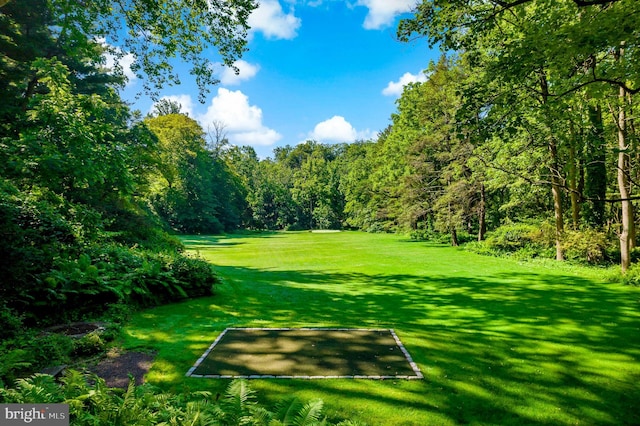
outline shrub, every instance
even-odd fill
[[[640,286],[640,264],[632,264],[628,269],[624,275],[622,275],[622,283],[626,285],[631,285],[636,287]]]
[[[171,264],[171,268],[174,277],[178,282],[186,294],[190,297],[196,297],[209,295],[213,294],[214,286],[219,282],[215,274],[211,265],[203,259],[182,255],[175,258]]]
[[[55,333],[39,335],[32,341],[29,349],[33,354],[34,362],[34,366],[36,370],[49,366],[59,364],[65,364],[69,362],[71,354],[74,348],[73,339],[63,334]]]
[[[373,222],[366,230],[366,232],[371,233],[384,233],[388,232],[388,227],[386,227],[383,223],[379,222]]]
[[[25,331],[22,335],[3,341],[0,347],[0,382],[9,383],[20,377],[49,366],[68,363],[73,349],[72,339],[68,336],[51,333],[37,334],[33,331]]]
[[[450,241],[450,237],[446,236],[444,240],[442,234],[441,234],[430,229],[422,228],[414,229],[410,231],[409,235],[412,240],[421,241],[429,241],[445,243]]]
[[[537,257],[553,257],[553,248],[555,244],[554,233],[553,227],[547,223],[538,224],[534,223],[506,223],[488,234],[484,243],[490,252],[511,254],[516,258],[521,260]]]
[[[0,348],[0,390],[7,383],[13,382],[16,378],[21,376],[24,373],[30,371],[33,363],[30,359],[30,354],[28,350],[24,349],[12,349]]]
[[[55,307],[54,317],[58,320],[68,319],[69,312],[75,312],[80,315],[101,314],[106,306],[121,304],[140,307],[152,306],[190,297],[197,297],[212,294],[217,279],[211,267],[206,261],[177,253],[156,252],[140,248],[130,248],[114,243],[102,245],[93,245],[76,259],[58,260],[53,271],[41,277],[44,289],[38,298],[50,307]]]
[[[468,251],[478,254],[483,255],[494,256],[498,256],[502,253],[498,250],[489,246],[485,241],[473,241],[464,245],[463,248]]]
[[[127,206],[109,206],[108,215],[111,219],[107,229],[109,238],[115,242],[128,246],[139,246],[156,251],[179,252],[183,251],[184,247],[180,240],[176,237],[168,234],[164,229],[163,223],[156,217],[151,212],[147,206],[132,204]]]
[[[89,356],[94,355],[105,351],[106,345],[102,338],[100,332],[94,331],[85,335],[80,338],[73,341],[73,354],[77,356]]]
[[[593,264],[603,262],[607,257],[607,253],[613,246],[604,232],[591,229],[585,229],[583,230],[566,232],[563,238],[563,248],[567,259],[571,259],[588,262]]]
[[[2,340],[14,337],[17,334],[23,329],[23,325],[21,316],[16,311],[11,309],[7,307],[4,303],[0,302],[0,340]]]
[[[498,228],[487,235],[486,242],[491,248],[509,252],[513,252],[535,244],[542,239],[540,238],[542,231],[540,226],[530,224],[520,223],[514,224],[512,223],[503,225]]]

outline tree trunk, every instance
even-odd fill
[[[633,107],[631,94],[627,93],[627,104],[625,105],[628,109],[629,113],[625,118],[625,138],[631,142],[631,151],[637,154],[637,147],[635,143],[637,139],[635,133]],[[630,202],[631,216],[629,241],[630,243],[630,250],[633,250],[636,246],[636,237],[635,214],[635,208],[632,202]],[[631,176],[632,170],[632,158],[629,154],[629,173]],[[634,179],[630,179],[629,191],[631,194],[633,190],[631,186],[631,182],[634,182]],[[635,157],[633,161],[638,162]]]
[[[630,266],[631,236],[635,233],[632,229],[634,224],[632,204],[629,199],[630,195],[629,175],[630,169],[630,165],[626,135],[626,118],[625,109],[626,93],[625,89],[621,87],[619,93],[620,102],[617,121],[618,133],[618,158],[617,179],[621,202],[621,209],[622,213],[621,224],[621,228],[619,236],[620,241],[621,269],[624,274]]]
[[[562,237],[564,233],[563,210],[562,203],[561,184],[559,164],[556,140],[551,133],[548,137],[548,147],[550,158],[549,167],[551,178],[551,189],[554,207],[556,254],[556,260],[561,261],[565,260],[562,248]],[[539,72],[541,92],[543,100],[543,104],[547,105],[549,94],[549,89],[545,71],[543,69]],[[553,126],[549,126],[550,133]]]
[[[480,200],[478,212],[479,229],[478,232],[478,241],[483,241],[485,237],[486,229],[486,193],[484,183],[480,183]]]
[[[459,240],[458,242],[457,232],[455,228],[456,227],[452,227],[451,232],[451,244],[456,247],[459,246]]]

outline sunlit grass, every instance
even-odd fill
[[[547,264],[531,264],[470,254],[450,247],[413,242],[399,236],[350,233],[319,234],[302,232],[208,237],[187,237],[183,240],[195,252],[212,262],[223,280],[216,296],[161,307],[137,314],[127,329],[126,346],[152,349],[159,353],[147,380],[163,388],[176,391],[208,389],[218,393],[227,386],[227,381],[184,377],[186,372],[225,327],[315,327],[394,328],[426,377],[420,381],[323,380],[261,380],[251,383],[269,403],[293,394],[306,399],[323,398],[331,418],[355,418],[371,425],[494,424],[640,424],[640,289],[602,282],[601,271]]]

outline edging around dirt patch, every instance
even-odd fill
[[[197,378],[230,379],[301,379],[305,380],[324,379],[366,379],[373,380],[396,379],[422,379],[423,375],[396,334],[392,329],[307,328],[306,328],[227,328],[222,332],[189,370],[185,376]]]

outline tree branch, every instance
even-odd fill
[[[573,0],[577,7],[585,7],[599,5],[606,5],[614,3],[620,0]],[[519,5],[527,3],[533,0],[515,0],[511,2],[499,0],[490,0],[495,4],[501,7],[506,10]]]

